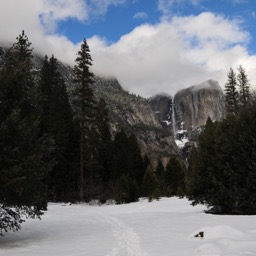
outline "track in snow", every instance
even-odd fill
[[[105,256],[148,256],[148,254],[141,249],[139,237],[133,229],[127,225],[116,218],[112,217],[109,217],[105,216],[106,220],[113,228],[114,236],[116,237],[117,241],[117,246],[108,254]]]

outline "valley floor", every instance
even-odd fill
[[[221,216],[204,214],[205,206],[192,207],[186,199],[170,198],[162,198],[161,200],[148,203],[146,199],[136,203],[121,205],[111,205],[93,206],[85,204],[71,205],[65,204],[49,204],[48,210],[41,220],[29,220],[24,223],[21,231],[6,233],[4,237],[0,237],[0,256],[101,256],[192,256],[196,255],[213,256],[241,256],[256,255],[256,216]],[[204,238],[198,238],[194,236],[200,232],[204,232]]]

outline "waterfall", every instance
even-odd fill
[[[176,136],[176,132],[175,117],[175,104],[173,99],[171,104],[172,116],[172,122],[173,134],[175,138]]]

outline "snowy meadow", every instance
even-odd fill
[[[204,214],[205,206],[192,207],[186,199],[170,198],[163,198],[158,201],[149,202],[143,199],[136,203],[120,205],[98,205],[78,204],[74,205],[50,203],[47,211],[41,220],[28,220],[22,225],[22,231],[6,233],[4,237],[0,237],[0,256],[104,256],[185,256],[190,255],[221,256],[256,255],[256,216],[225,216]],[[195,237],[199,232],[203,232],[203,237]]]

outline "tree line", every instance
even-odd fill
[[[0,63],[0,211],[0,234],[8,230],[18,230],[26,217],[39,218],[47,208],[47,201],[64,202],[87,202],[93,199],[97,199],[104,203],[109,199],[113,199],[118,203],[127,203],[137,201],[139,197],[144,196],[151,199],[166,195],[183,195],[185,188],[184,181],[185,169],[181,161],[173,156],[165,169],[160,160],[156,170],[152,166],[147,155],[142,156],[135,134],[126,134],[122,129],[114,135],[110,132],[108,110],[104,99],[96,100],[92,88],[94,81],[94,75],[90,70],[92,63],[89,47],[86,40],[84,40],[75,60],[73,85],[71,95],[67,91],[67,87],[59,68],[58,60],[53,56],[44,58],[41,69],[35,73],[33,63],[33,50],[26,34],[22,31],[17,40],[6,52]]]
[[[228,78],[225,87],[226,117],[222,120],[214,122],[209,118],[202,133],[199,138],[196,147],[193,147],[188,168],[188,175],[186,179],[187,185],[187,195],[194,205],[201,203],[210,207],[209,212],[221,214],[256,214],[256,135],[255,131],[256,125],[256,107],[254,94],[251,89],[248,77],[243,67],[239,65],[238,74],[231,68],[228,74]]]

